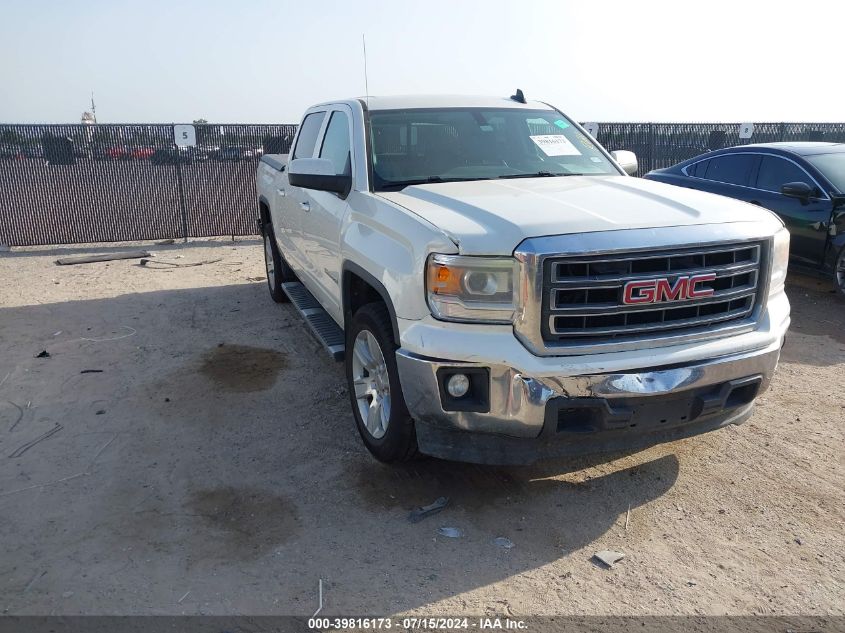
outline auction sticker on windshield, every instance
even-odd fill
[[[548,156],[581,155],[581,153],[569,140],[565,135],[533,135],[529,138]]]

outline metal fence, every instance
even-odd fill
[[[287,152],[296,129],[296,125],[195,125],[196,146],[176,147],[172,125],[0,125],[0,245],[34,245],[137,240],[225,235],[248,235],[256,233],[255,171],[260,154]]]
[[[595,137],[608,150],[629,149],[637,154],[640,175],[655,169],[664,168],[713,150],[744,144],[786,141],[822,141],[845,142],[845,123],[754,123],[751,138],[740,138],[741,123],[597,123]]]
[[[199,124],[195,126],[196,144],[191,147],[176,147],[173,124],[72,125],[0,125],[0,244],[15,246],[254,234],[256,213],[255,176],[258,158],[264,153],[287,153],[297,126],[293,125],[263,125]],[[628,149],[637,152],[641,174],[723,147],[754,142],[813,140],[845,142],[845,123],[755,123],[752,138],[740,138],[740,124],[662,123],[597,123],[594,136],[609,150]]]

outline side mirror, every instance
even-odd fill
[[[287,167],[289,182],[292,186],[336,193],[344,198],[349,194],[352,184],[351,175],[335,175],[335,167],[331,160],[318,158],[301,158],[292,160]]]
[[[638,161],[635,153],[627,150],[618,150],[610,153],[616,162],[627,174],[632,176],[638,172]]]
[[[811,186],[804,182],[790,182],[781,186],[781,193],[786,196],[806,201],[814,195],[814,190]]]

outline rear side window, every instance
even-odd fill
[[[334,111],[331,116],[324,138],[319,158],[325,158],[332,161],[336,175],[347,175],[351,174],[350,144],[348,118],[344,112]]]
[[[756,159],[755,155],[749,154],[723,155],[710,159],[704,174],[696,173],[697,177],[702,177],[708,180],[724,183],[738,185],[749,185],[751,170]]]
[[[686,170],[687,176],[699,177],[703,177],[703,175],[706,171],[709,160],[703,160],[705,161],[700,161],[691,165],[687,166]]]
[[[318,136],[325,114],[324,112],[318,112],[307,115],[302,123],[293,156],[294,159],[299,158],[312,158]]]
[[[757,180],[757,188],[768,191],[775,192],[780,192],[783,185],[787,183],[798,182],[804,182],[812,187],[813,182],[804,170],[795,164],[785,159],[773,156],[763,156]]]

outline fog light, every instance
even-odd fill
[[[464,374],[459,373],[451,376],[447,382],[447,390],[450,395],[455,398],[459,398],[463,396],[468,392],[470,385],[469,378]]]

